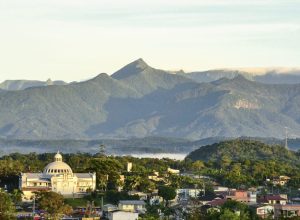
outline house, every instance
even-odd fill
[[[120,200],[118,206],[119,210],[125,211],[132,212],[144,213],[146,210],[145,205],[146,205],[144,201],[140,200]]]
[[[248,204],[251,205],[257,204],[257,195],[256,191],[249,191],[247,192],[248,200]]]
[[[149,204],[152,205],[157,205],[163,202],[163,198],[159,196],[156,194],[157,195],[152,194],[149,199]]]
[[[271,205],[278,204],[285,205],[287,202],[287,195],[281,194],[279,195],[265,195],[259,198],[258,201],[259,203],[268,204],[273,204]]]
[[[148,200],[150,205],[157,205],[163,202],[163,198],[162,197],[158,195],[158,191],[157,189],[155,190],[149,194],[148,195]]]
[[[247,191],[239,190],[229,190],[226,196],[226,199],[229,200],[234,200],[239,202],[248,203],[248,198]]]
[[[287,183],[290,179],[290,177],[286,176],[281,176],[274,178],[272,182],[274,186],[275,185],[278,185],[283,186],[287,184]]]
[[[212,207],[219,207],[223,205],[227,200],[228,199],[217,198],[211,201],[206,203],[206,205],[208,205]]]
[[[168,168],[167,171],[168,173],[173,174],[179,175],[180,174],[180,170]]]
[[[177,192],[177,197],[182,200],[186,200],[190,198],[197,198],[202,191],[203,193],[203,189],[194,189],[186,188],[184,189],[177,189],[176,194]]]
[[[228,187],[220,186],[214,186],[213,188],[215,193],[219,193],[222,192],[220,193],[224,192],[228,192],[229,190],[229,188]]]
[[[128,195],[132,195],[131,196],[135,195],[139,196],[140,200],[147,200],[148,196],[148,194],[146,193],[134,190],[131,191],[130,192],[129,190]]]
[[[108,213],[108,219],[111,220],[138,220],[139,214],[137,213],[123,211],[117,210],[113,211]]]
[[[290,199],[291,203],[296,204],[300,204],[300,198],[299,197],[295,197]]]
[[[189,177],[194,179],[198,179],[209,180],[213,181],[214,179],[208,176],[205,176],[196,174],[189,172],[181,172],[180,175],[183,176]]]
[[[249,204],[256,204],[256,192],[240,190],[229,190],[225,196],[226,199],[229,200],[233,200],[244,203]]]
[[[279,204],[275,204],[274,207],[274,215],[275,219],[277,219],[281,217],[288,218],[298,216],[300,216],[300,205],[298,204],[287,204],[283,205]]]
[[[271,205],[265,205],[263,206],[257,207],[256,210],[256,214],[261,218],[266,218],[274,215],[274,207]]]
[[[160,172],[154,171],[153,174],[148,176],[148,179],[151,180],[156,181],[154,182],[164,181],[164,177],[160,176],[159,173]]]
[[[118,210],[118,207],[114,205],[110,204],[107,204],[103,206],[103,211],[102,215],[104,218],[108,218],[109,213],[114,211]]]
[[[222,199],[226,198],[222,195],[218,195],[206,194],[207,195],[203,195],[199,196],[198,200],[204,205],[205,205],[213,201],[214,200],[218,199]]]

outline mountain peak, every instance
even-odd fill
[[[110,78],[111,78],[108,74],[104,73],[101,73],[99,74],[95,77],[87,81],[91,81],[104,80]]]
[[[143,69],[149,66],[148,65],[142,58],[140,58],[136,60],[131,63],[131,64],[136,65],[136,67]]]
[[[144,71],[145,69],[150,68],[146,62],[141,58],[138,59],[128,64],[124,67],[119,70],[112,75],[113,78],[118,79],[123,79],[131,76],[134,75],[138,74]]]
[[[50,86],[48,85],[53,85],[53,81],[49,78],[46,82],[46,85]]]
[[[235,81],[249,81],[246,77],[241,74],[239,74],[235,76],[232,80]]]

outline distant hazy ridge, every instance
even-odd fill
[[[117,138],[156,136],[182,137],[192,139],[199,139],[209,137],[237,137],[242,136],[265,137],[283,137],[285,125],[294,134],[300,134],[300,84],[288,84],[300,82],[300,76],[295,72],[288,74],[269,73],[264,75],[256,76],[241,71],[213,71],[205,73],[187,73],[179,72],[175,74],[148,66],[143,60],[139,59],[116,72],[111,76],[103,73],[88,81],[69,84],[63,82],[51,83],[47,82],[24,86],[24,82],[18,81],[7,82],[0,84],[0,138],[41,139],[84,139]],[[276,83],[286,83],[281,85],[264,84],[260,82]],[[225,76],[229,78],[221,78]]]

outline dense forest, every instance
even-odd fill
[[[225,185],[238,188],[262,185],[266,184],[266,179],[272,179],[282,175],[286,175],[291,177],[290,186],[298,186],[300,182],[300,156],[298,152],[295,152],[278,145],[267,145],[258,141],[235,139],[237,140],[226,141],[215,144],[202,147],[188,155],[186,159],[190,159],[194,161],[198,161],[200,160],[205,162],[205,167],[201,172],[214,178],[221,183]]]
[[[300,158],[297,152],[291,151],[279,145],[268,145],[259,141],[242,139],[237,139],[235,140],[231,140],[204,146],[190,153],[187,157],[193,160],[214,161],[220,160],[223,157],[227,157],[233,160],[247,159],[252,160],[277,160],[286,161],[290,163],[300,163],[299,157]]]

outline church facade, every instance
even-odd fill
[[[63,161],[62,155],[58,152],[54,157],[54,162],[47,165],[42,173],[21,173],[19,181],[19,189],[23,191],[24,196],[23,197],[24,200],[32,200],[35,192],[42,191],[52,191],[61,194],[66,197],[74,196],[80,194],[84,194],[88,191],[94,191],[96,188],[96,173],[73,173],[71,167]]]

